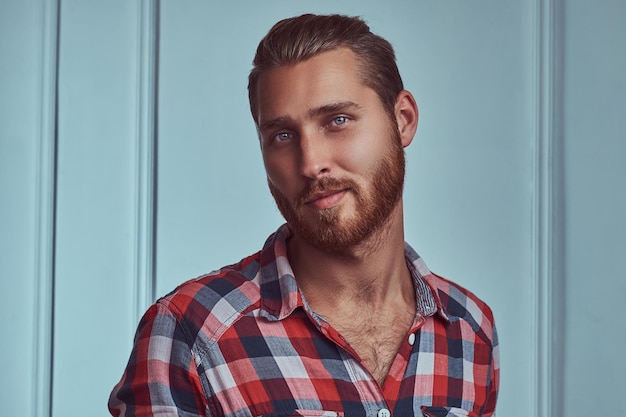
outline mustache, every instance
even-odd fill
[[[352,180],[344,178],[324,177],[308,184],[305,188],[299,195],[296,200],[297,205],[303,205],[317,193],[332,191],[336,191],[349,189],[354,190],[358,190],[358,185]]]

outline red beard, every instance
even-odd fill
[[[369,189],[365,190],[351,179],[343,178],[323,177],[308,184],[292,204],[273,184],[268,182],[270,190],[280,211],[294,234],[323,251],[342,252],[367,240],[373,233],[384,225],[401,198],[403,189],[405,170],[405,158],[399,135],[396,129],[393,140],[393,147],[374,170],[369,178]],[[312,194],[324,191],[346,189],[356,197],[356,214],[351,218],[343,219],[341,215],[341,207],[337,206],[317,211],[315,216],[306,216],[303,207]]]

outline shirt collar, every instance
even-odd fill
[[[439,284],[439,281],[426,265],[424,261],[408,243],[405,243],[405,257],[413,278],[416,295],[416,307],[418,312],[425,317],[431,316],[437,313],[446,321],[450,321],[447,313],[442,303],[440,293],[442,289]]]
[[[298,307],[303,305],[293,271],[287,259],[287,249],[286,242],[291,235],[291,231],[285,223],[277,231],[268,238],[261,252],[260,259],[260,268],[261,314],[271,320],[281,320],[287,317]]]
[[[296,308],[304,306],[291,266],[287,258],[287,248],[286,243],[292,233],[286,224],[284,224],[268,238],[260,254],[261,315],[272,321],[281,320],[289,316]],[[416,309],[423,316],[431,316],[438,312],[447,321],[448,317],[443,309],[436,282],[433,275],[422,259],[409,244],[405,242],[405,258],[413,278],[416,295]]]

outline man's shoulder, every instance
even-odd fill
[[[451,322],[461,320],[468,323],[477,333],[482,333],[487,339],[492,340],[495,336],[495,324],[493,312],[487,303],[465,287],[455,282],[433,273],[431,273],[426,279],[430,285],[435,291],[443,311],[448,317]]]
[[[259,252],[238,262],[184,282],[178,286],[171,292],[158,300],[157,303],[167,308],[181,322],[192,320],[199,323],[205,321],[210,316],[218,321],[223,323],[238,313],[242,314],[260,302]]]

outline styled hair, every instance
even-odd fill
[[[392,45],[385,39],[372,33],[368,25],[360,18],[341,15],[321,15],[305,14],[300,16],[282,20],[275,24],[259,44],[253,62],[253,67],[249,75],[248,88],[250,107],[254,121],[258,125],[258,113],[257,86],[260,75],[264,72],[278,67],[297,64],[318,54],[347,46],[357,57],[359,62],[358,69],[363,83],[375,91],[388,114],[393,115],[397,96],[403,89],[403,83],[396,64],[395,54]]]

